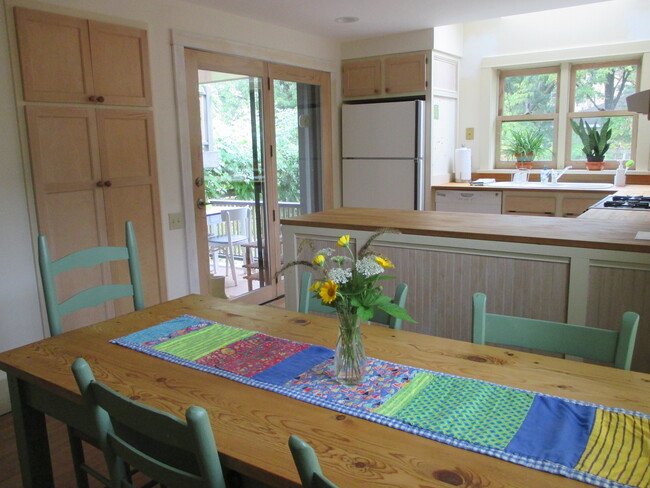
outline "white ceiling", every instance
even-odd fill
[[[185,0],[189,2],[210,7],[216,9],[342,42],[440,26],[482,20],[504,16],[566,7],[594,2],[594,0]],[[334,22],[335,17],[359,17],[359,22],[346,24]]]

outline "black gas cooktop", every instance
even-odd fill
[[[620,209],[627,210],[650,210],[650,196],[615,195],[610,195],[591,207],[592,208]]]

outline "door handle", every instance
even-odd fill
[[[204,199],[203,198],[199,198],[196,203],[197,204],[197,208],[201,209],[205,209],[206,205],[206,203]]]
[[[200,187],[203,186],[204,182],[204,177],[200,176],[194,180],[194,182],[196,187]]]

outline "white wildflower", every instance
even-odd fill
[[[325,248],[320,250],[315,254],[318,255],[323,255],[329,257],[330,255],[331,257],[334,252],[335,251],[331,248]]]
[[[370,277],[384,272],[384,268],[376,262],[374,256],[366,256],[356,262],[356,268],[359,273],[366,277]]]
[[[334,268],[329,271],[329,278],[337,284],[340,285],[347,283],[352,276],[352,272],[350,268]]]

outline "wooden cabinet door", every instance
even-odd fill
[[[583,213],[592,205],[596,203],[609,194],[607,193],[599,193],[598,196],[588,195],[574,195],[562,197],[562,203],[561,208],[563,217],[577,217]]]
[[[119,105],[148,106],[151,102],[147,31],[129,27],[90,21],[89,26],[89,32],[92,57],[93,75],[95,96],[103,96],[104,104]]]
[[[133,223],[139,250],[145,305],[150,306],[166,299],[166,292],[162,236],[161,227],[152,113],[148,111],[121,109],[109,110],[97,109],[98,138],[102,177],[104,181],[104,193],[108,242],[112,245],[124,246],[124,222],[130,219]],[[115,264],[112,269],[114,278],[122,282],[128,282],[128,267],[125,262]],[[131,299],[123,299],[116,302],[116,311],[118,315],[130,311],[132,307]]]
[[[426,89],[426,61],[427,57],[425,53],[416,53],[412,54],[388,56],[384,59],[384,90],[387,95],[391,95],[415,92],[424,92]]]
[[[28,101],[41,101],[87,103],[89,94],[93,94],[93,82],[87,21],[71,17],[15,7],[15,15],[24,97]]]
[[[157,304],[166,299],[164,264],[154,143],[152,112],[123,109],[110,110],[89,108],[30,106],[26,108],[33,177],[40,233],[47,236],[53,260],[77,250],[104,245],[125,246],[124,221],[133,220],[138,246],[146,306]],[[57,277],[57,289],[61,301],[88,287],[104,283],[129,283],[127,262],[119,262],[108,267],[79,270]],[[126,298],[102,306],[78,311],[63,318],[63,329],[69,330],[134,310],[131,299]]]
[[[544,216],[555,216],[556,210],[556,200],[555,196],[542,196],[518,194],[518,193],[503,192],[503,214],[510,214]]]
[[[151,98],[147,34],[144,30],[16,7],[15,14],[25,101],[38,101],[143,106],[151,105]]]
[[[40,107],[26,107],[34,189],[37,211],[39,232],[47,237],[52,259],[57,259],[80,249],[107,245],[103,190],[96,185],[101,179],[94,110],[88,108]],[[109,270],[92,267],[69,272],[55,277],[59,300],[64,300],[88,287],[110,282]],[[103,306],[80,310],[62,318],[63,330],[69,330],[114,316],[112,303]]]
[[[345,61],[343,64],[343,96],[347,97],[372,96],[381,94],[381,84],[382,80],[381,59],[374,59],[355,61]]]

